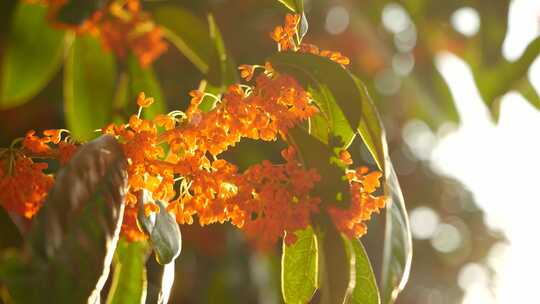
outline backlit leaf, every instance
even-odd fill
[[[349,303],[354,304],[380,304],[381,302],[376,280],[370,261],[363,245],[360,240],[355,239],[349,240],[347,238],[346,242],[348,242],[355,256],[354,260],[355,276],[355,286],[351,294]]]
[[[296,53],[278,53],[269,58],[269,61],[276,70],[280,72],[292,75],[306,88],[313,94],[316,102],[323,112],[323,115],[327,120],[329,124],[329,131],[332,135],[341,137],[341,140],[346,146],[354,134],[354,130],[359,126],[362,114],[362,106],[363,96],[356,83],[352,74],[338,64],[326,58],[310,54]],[[348,125],[343,122],[343,116],[348,123]]]
[[[0,87],[0,109],[13,107],[21,104],[34,96],[45,87],[59,69],[62,59],[64,44],[65,32],[51,28],[46,19],[47,8],[39,5],[25,3],[20,0],[13,16],[6,48],[1,62]]]
[[[165,114],[167,111],[167,105],[164,99],[160,85],[151,65],[143,69],[140,65],[139,62],[135,56],[130,55],[128,61],[129,76],[131,97],[133,97],[129,99],[133,102],[140,92],[144,92],[146,96],[154,98],[154,103],[143,111],[143,116],[148,119],[152,119],[159,114]]]
[[[308,303],[318,286],[318,245],[317,238],[310,226],[306,229],[300,230],[295,233],[298,239],[293,245],[287,246],[283,241],[283,249],[281,267],[281,285],[283,298],[286,304],[297,304]]]
[[[66,60],[64,75],[64,102],[66,122],[73,136],[80,140],[87,140],[96,136],[95,130],[105,126],[112,121],[112,113],[116,82],[116,64],[112,53],[104,50],[98,40],[90,35],[84,35],[76,38]]]
[[[107,300],[107,304],[138,303],[144,303],[146,295],[146,273],[145,264],[148,248],[147,242],[129,242],[124,239],[120,239],[115,255],[114,264],[114,272],[111,287]]]

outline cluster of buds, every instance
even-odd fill
[[[350,59],[338,51],[321,50],[316,46],[312,44],[302,43],[298,30],[299,25],[301,18],[301,16],[297,14],[287,14],[283,26],[276,26],[269,36],[277,43],[278,51],[282,52],[285,51],[308,53],[328,58],[333,61],[345,66],[350,63]],[[248,77],[248,74],[244,75]],[[248,70],[244,68],[243,70]]]

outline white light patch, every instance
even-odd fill
[[[334,6],[329,9],[326,17],[325,28],[328,33],[335,35],[340,34],[346,30],[349,25],[350,20],[349,13],[343,6]]]
[[[389,31],[395,34],[405,30],[411,23],[410,19],[408,14],[402,6],[396,3],[389,3],[383,8],[382,15],[382,21],[385,28]]]
[[[511,2],[508,19],[508,28],[506,37],[503,44],[502,54],[508,61],[514,61],[518,59],[532,40],[536,38],[540,33],[539,19],[540,11],[540,1],[536,0],[514,0]],[[501,20],[501,22],[505,22],[505,20]]]
[[[460,231],[455,226],[450,224],[444,223],[445,224],[440,224],[435,233],[431,239],[431,243],[434,249],[442,253],[451,253],[455,251],[461,247],[463,240]]]
[[[537,273],[540,273],[540,264],[534,262],[540,255],[540,245],[532,240],[537,238],[536,232],[540,230],[540,221],[538,221],[540,193],[540,140],[535,131],[540,129],[540,112],[532,106],[519,94],[511,92],[502,97],[499,122],[495,124],[490,120],[487,108],[480,97],[469,67],[459,58],[448,53],[443,53],[437,57],[436,64],[449,86],[461,119],[461,124],[458,129],[442,138],[434,149],[431,158],[434,169],[441,173],[457,178],[471,190],[476,202],[486,212],[487,222],[492,228],[502,229],[509,241],[509,247],[502,256],[495,255],[490,258],[490,263],[496,266],[495,296],[498,303],[528,303],[537,296]],[[477,286],[466,291],[465,303],[493,303],[485,289]]]
[[[417,207],[410,212],[410,221],[411,231],[414,238],[423,240],[431,238],[435,232],[439,224],[439,217],[436,212],[432,209],[428,207]]]
[[[477,11],[470,7],[464,7],[455,11],[452,15],[450,21],[455,30],[466,36],[471,37],[478,33],[480,26],[480,17]]]

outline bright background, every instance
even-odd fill
[[[540,266],[537,260],[540,250],[535,232],[540,231],[540,191],[538,173],[540,169],[540,117],[538,92],[540,88],[540,46],[526,53],[529,43],[539,44],[540,0],[408,0],[398,1],[378,0],[364,1],[350,0],[306,1],[306,10],[311,29],[306,40],[327,49],[338,50],[352,59],[351,69],[365,81],[385,123],[391,154],[408,205],[415,252],[410,280],[398,303],[430,304],[479,303],[534,303]],[[177,267],[177,280],[171,303],[236,303],[239,293],[249,303],[278,303],[280,298],[277,254],[255,254],[247,248],[240,235],[225,225],[203,230],[193,227],[182,227],[185,248]],[[237,64],[261,62],[276,49],[267,33],[282,20],[285,10],[273,0],[217,0],[181,1],[161,0],[191,9],[204,18],[207,12],[213,13]],[[64,127],[60,74],[42,92],[28,103],[12,109],[0,110],[0,146],[5,146],[29,129],[39,130]],[[196,87],[202,75],[184,58],[172,48],[154,64],[170,109],[185,108],[189,98],[186,93]],[[382,217],[376,217],[364,240],[374,264],[380,263]],[[0,2],[0,53],[5,45],[7,28],[15,0]],[[20,237],[0,226],[0,249],[20,244]],[[505,68],[513,62],[520,65],[524,73],[509,73]],[[157,1],[143,1],[144,8],[151,8]],[[262,151],[265,156],[274,152]]]

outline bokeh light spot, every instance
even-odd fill
[[[325,26],[326,31],[331,34],[335,35],[340,34],[346,30],[349,25],[349,20],[350,20],[348,11],[342,6],[334,6],[329,9],[326,17]]]
[[[423,240],[424,239],[428,239],[432,237],[436,231],[438,227],[439,223],[439,217],[437,213],[431,208],[422,206],[414,209],[410,212],[410,219],[411,231],[414,238]]]
[[[470,7],[464,7],[455,11],[452,15],[450,20],[452,25],[455,30],[464,35],[469,37],[473,36],[479,32],[480,26],[480,17],[477,11]]]

